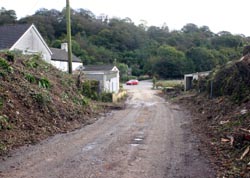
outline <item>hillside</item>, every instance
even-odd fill
[[[210,160],[215,164],[218,169],[218,173],[219,177],[249,177],[250,161],[249,153],[250,141],[250,106],[249,93],[250,73],[249,56],[245,55],[241,60],[224,65],[217,69],[206,79],[201,79],[199,83],[204,85],[196,91],[202,91],[199,89],[206,88],[200,93],[194,91],[183,94],[185,95],[178,96],[177,102],[189,109],[194,116],[193,125],[193,130],[200,135],[201,139],[203,142],[204,148],[202,148],[204,154],[210,155]],[[210,86],[211,88],[210,82],[213,81],[213,96],[211,99]]]
[[[47,137],[55,134],[69,131],[75,129],[92,122],[94,117],[101,108],[96,105],[90,100],[82,95],[81,94],[81,87],[77,88],[76,84],[77,78],[76,76],[65,73],[58,70],[51,65],[41,60],[39,56],[25,56],[18,54],[4,53],[0,53],[0,155],[7,152],[9,150],[25,144],[32,144]]]
[[[227,31],[223,31],[215,33],[207,26],[198,26],[192,23],[185,24],[180,30],[171,30],[166,24],[162,26],[148,26],[146,22],[136,25],[131,19],[127,18],[122,19],[117,17],[99,16],[88,10],[79,8],[81,9],[71,9],[72,45],[72,50],[75,55],[82,60],[85,65],[90,64],[109,64],[115,62],[129,68],[132,75],[137,76],[145,75],[154,76],[158,78],[172,79],[174,78],[178,79],[183,77],[183,74],[197,72],[207,71],[211,70],[215,67],[237,59],[241,56],[241,52],[244,46],[250,44],[250,38],[243,35],[233,34]],[[39,9],[32,15],[19,19],[15,18],[15,11],[2,8],[2,12],[0,15],[0,25],[17,24],[34,24],[45,40],[49,47],[60,48],[61,43],[66,42],[66,21],[65,10],[60,11],[53,9]],[[127,80],[127,76],[123,75],[122,78]]]

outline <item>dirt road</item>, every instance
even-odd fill
[[[24,147],[18,150],[10,157],[0,161],[0,177],[7,178],[185,178],[212,178],[216,177],[205,158],[204,159],[198,150],[199,142],[189,129],[190,123],[190,117],[177,106],[168,103],[156,95],[157,91],[150,89],[152,85],[148,82],[142,82],[137,86],[127,86],[129,92],[129,96],[126,109],[112,112],[101,118],[93,124],[71,133],[58,135],[34,146]]]

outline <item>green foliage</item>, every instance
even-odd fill
[[[228,32],[229,33],[220,33],[220,35],[215,38],[212,39],[212,43],[215,48],[221,48],[223,47],[237,49],[237,48],[242,46],[243,45],[243,41],[241,36],[235,36]]]
[[[2,58],[0,58],[0,69],[7,71],[9,70],[10,66],[6,60]]]
[[[0,154],[6,151],[7,149],[5,145],[5,144],[0,141]]]
[[[67,93],[63,92],[61,95],[61,98],[66,101],[67,101],[68,98],[69,100],[69,95]]]
[[[89,100],[88,98],[84,97],[82,97],[81,101],[81,105],[84,106],[88,106],[90,101]]]
[[[3,130],[10,130],[12,128],[10,123],[9,122],[9,118],[8,117],[4,115],[5,116],[0,115],[0,131]]]
[[[8,10],[3,7],[0,9],[0,25],[8,24],[12,24],[16,22],[17,17],[16,16],[16,12],[13,10]]]
[[[183,85],[183,80],[163,80],[156,82],[156,86],[160,86],[164,88],[167,87],[176,87],[182,85]]]
[[[33,75],[29,73],[28,73],[26,74],[25,75],[25,79],[31,83],[37,83],[40,89],[41,88],[47,89],[51,88],[51,85],[48,79],[46,78],[37,78]]]
[[[104,92],[100,94],[100,100],[103,102],[112,102],[112,93]]]
[[[40,105],[38,106],[42,106],[42,107],[47,105],[47,104],[51,102],[51,98],[49,94],[45,92],[41,93],[40,93],[35,92],[31,93],[31,96],[34,100],[36,102]]]
[[[1,97],[0,98],[0,111],[2,108],[4,103],[4,99]]]
[[[61,83],[64,87],[68,87],[74,85],[75,82],[72,78],[68,77],[64,77],[61,79]]]
[[[39,79],[38,84],[40,88],[43,88],[48,89],[52,86],[51,85],[48,79],[44,78],[40,78],[42,79]]]
[[[89,106],[90,100],[89,98],[82,96],[80,97],[75,97],[72,99],[73,103],[74,103],[78,105],[85,106],[83,107],[88,106]]]
[[[5,76],[9,73],[13,73],[13,69],[8,63],[5,59],[0,57],[0,76],[4,77]]]
[[[153,73],[154,73],[162,77],[163,78],[181,78],[186,71],[187,73],[186,69],[188,66],[187,59],[185,58],[185,54],[182,52],[177,50],[173,47],[165,45],[159,47],[158,52],[159,58],[154,61],[153,62],[153,69],[152,67]]]
[[[33,75],[28,73],[29,74],[25,74],[25,79],[31,83],[35,83],[36,81],[36,79]]]
[[[14,58],[15,58],[13,53],[9,51],[8,50],[5,54],[6,60],[10,62],[14,62]]]
[[[207,89],[205,90],[210,92],[211,84],[212,82],[212,93],[214,97],[221,96],[229,96],[235,103],[239,103],[250,100],[250,90],[249,86],[250,80],[250,71],[248,63],[243,61],[236,61],[223,66],[222,66],[216,70],[209,76],[209,80],[200,81],[203,82],[203,86],[205,85]]]
[[[128,65],[123,63],[117,63],[116,66],[119,70],[120,78],[120,80],[124,82],[125,81],[127,80],[128,74]]]
[[[127,77],[122,79],[122,81],[126,82],[126,81],[134,79],[137,79],[137,76],[127,76]]]
[[[242,55],[241,51],[244,45],[249,44],[249,38],[239,35],[233,35],[229,32],[223,31],[216,34],[211,31],[208,26],[200,26],[190,23],[184,25],[182,29],[170,31],[168,26],[164,25],[162,27],[152,26],[147,26],[145,22],[136,26],[131,19],[108,18],[107,16],[97,16],[88,10],[82,9],[72,10],[72,49],[74,54],[82,60],[84,65],[91,64],[111,64],[116,58],[118,63],[126,64],[132,71],[132,75],[138,76],[146,74],[150,76],[158,75],[161,78],[182,78],[184,73],[196,72],[210,70],[217,65],[222,65],[229,61],[237,59]],[[54,9],[50,10],[42,8],[38,10],[32,15],[18,20],[17,23],[26,23],[30,24],[34,23],[44,38],[49,42],[51,46],[59,48],[61,43],[66,41],[66,28],[65,9],[58,11]],[[15,11],[2,8],[2,11],[0,23],[7,24],[13,20],[15,21]],[[29,60],[26,66],[33,68],[39,67],[35,60]],[[121,69],[121,79],[126,80],[128,74]]]
[[[157,80],[155,76],[154,76],[152,80],[153,85],[153,89],[157,88],[156,87],[156,84]]]
[[[40,56],[38,55],[33,55],[32,57],[25,61],[25,65],[28,67],[33,68],[37,68],[38,67],[38,63],[37,60],[41,60]]]
[[[213,69],[219,62],[218,60],[213,53],[213,51],[203,47],[197,47],[189,50],[186,55],[187,55],[188,58],[193,62],[194,66],[196,72],[208,71]]]
[[[152,78],[148,75],[142,75],[138,77],[138,78],[139,81],[144,80],[148,80]]]
[[[97,94],[99,90],[99,82],[94,80],[88,80],[82,83],[82,93],[84,96],[94,100],[97,100],[98,98],[98,94]]]

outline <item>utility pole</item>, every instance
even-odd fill
[[[66,0],[66,19],[67,29],[67,33],[68,49],[68,70],[69,74],[72,74],[72,50],[71,35],[71,24],[70,13],[70,9],[69,0]]]

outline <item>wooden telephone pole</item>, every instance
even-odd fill
[[[66,19],[67,29],[67,33],[68,49],[68,70],[69,74],[72,74],[72,49],[71,34],[71,24],[70,13],[70,9],[69,0],[66,0]]]

